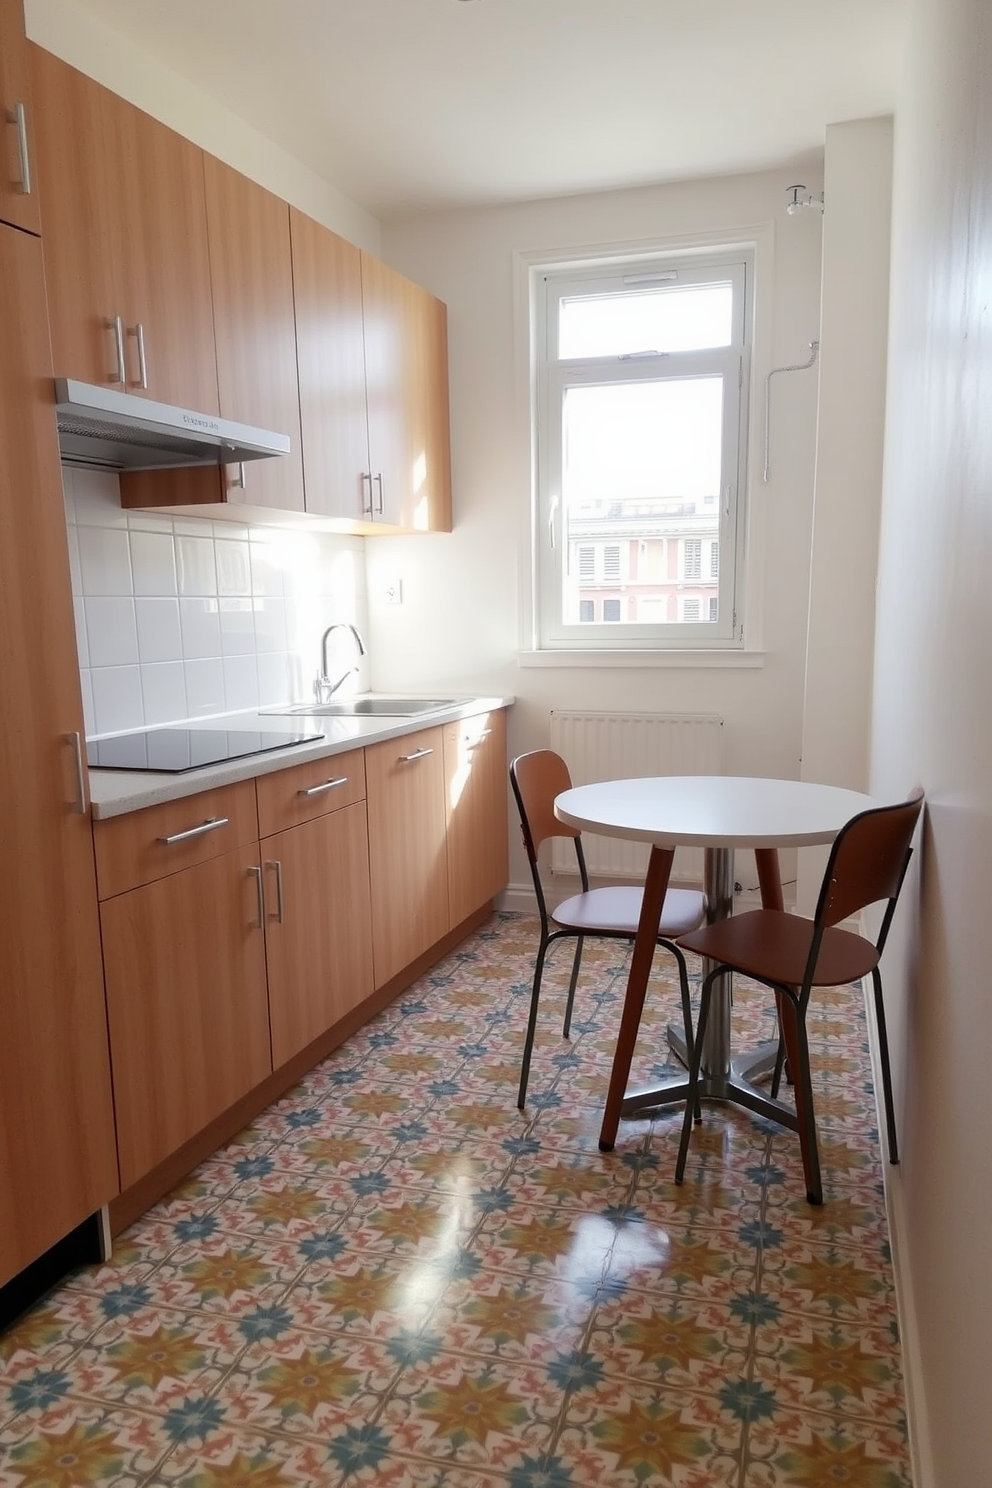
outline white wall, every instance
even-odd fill
[[[25,0],[25,26],[31,39],[281,197],[367,251],[377,255],[381,246],[378,221],[316,174],[215,101],[69,0]]]
[[[815,434],[816,374],[777,381],[774,406],[772,480],[762,485],[763,381],[768,367],[803,360],[819,326],[820,215],[785,216],[787,173],[770,172],[521,205],[419,216],[383,224],[385,258],[448,303],[455,528],[450,536],[371,540],[366,544],[375,685],[390,688],[454,686],[487,693],[512,693],[520,700],[510,715],[510,748],[515,752],[547,744],[549,709],[593,707],[719,712],[725,718],[726,768],[734,773],[799,775]],[[517,664],[527,583],[530,461],[527,385],[526,305],[520,302],[514,255],[521,251],[560,251],[562,256],[596,245],[636,244],[729,231],[762,234],[752,396],[746,634],[762,651],[760,667],[651,664],[535,667]],[[395,574],[403,581],[404,604],[391,608],[383,602],[384,581]],[[517,884],[527,880],[522,853],[516,852],[510,875]],[[822,183],[810,173],[805,184],[816,193]]]
[[[320,661],[319,639],[327,625],[341,620],[366,627],[365,576],[362,540],[311,533],[122,511],[115,474],[65,467],[63,477],[86,734],[102,734],[293,701],[308,701]],[[369,686],[364,662],[355,686]],[[350,641],[340,669],[354,661]]]
[[[927,823],[905,914],[899,915],[885,970],[901,1118],[903,1156],[896,1237],[910,1270],[932,1452],[917,1488],[966,1488],[992,1482],[992,1264],[992,1189],[989,1152],[992,1123],[992,920],[988,902],[992,877],[992,669],[987,662],[992,623],[992,159],[992,24],[989,7],[970,0],[913,0],[909,75],[897,115],[893,199],[893,273],[886,451],[877,608],[871,787],[892,798],[919,780],[927,790]]]

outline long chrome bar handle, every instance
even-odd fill
[[[371,473],[362,472],[361,476],[362,490],[362,507],[363,513],[369,516],[373,516],[373,477]],[[368,506],[365,505],[364,492],[366,482],[368,482]]]
[[[348,784],[348,777],[334,778],[308,788],[302,788],[298,791],[298,795],[305,797],[311,797],[325,792],[336,787]]]
[[[74,752],[76,779],[76,801],[73,807],[74,814],[86,815],[88,810],[87,787],[87,779],[84,758],[82,734],[78,731],[74,731],[66,736],[66,741],[72,745]]]
[[[253,922],[250,928],[262,930],[264,926],[264,903],[263,878],[263,869],[259,866],[250,866],[247,871],[249,876],[254,875],[256,879],[258,910],[258,922]]]
[[[124,340],[124,330],[122,317],[118,315],[112,319],[108,319],[105,323],[108,329],[113,330],[115,337],[115,345],[117,360],[117,377],[109,379],[126,386],[126,370]]]
[[[272,860],[265,863],[266,868],[274,871],[276,880],[276,912],[270,917],[275,919],[278,924],[284,924],[284,906],[282,865],[280,860]]]
[[[175,834],[157,837],[157,841],[164,845],[171,845],[192,839],[201,836],[225,826],[229,823],[229,818],[224,817],[209,819],[198,825]]]
[[[129,333],[135,336],[137,342],[138,360],[138,379],[134,385],[144,390],[148,389],[147,365],[143,324],[137,321],[132,331],[129,327]]]
[[[433,748],[420,748],[408,755],[399,757],[399,762],[412,762],[422,758],[434,754]]]
[[[382,472],[377,472],[374,478],[375,483],[378,485],[379,497],[376,509],[379,515],[384,514],[384,504],[383,481]]]
[[[8,122],[16,127],[17,132],[20,176],[19,193],[25,195],[31,195],[31,180],[27,136],[25,109],[23,102],[18,101],[7,114]]]

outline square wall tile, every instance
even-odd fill
[[[102,734],[141,728],[144,722],[139,666],[90,668],[93,695],[94,731]]]
[[[86,597],[83,601],[85,613],[89,663],[92,667],[122,666],[138,662],[138,642],[136,628],[134,601],[131,597]]]
[[[133,593],[128,536],[126,529],[79,526],[77,532],[79,555],[81,592],[86,596],[129,596]]]
[[[218,657],[212,659],[190,660],[185,663],[186,692],[188,716],[192,718],[221,714],[225,709],[225,689],[223,663]]]
[[[175,598],[163,598],[139,597],[134,600],[138,640],[139,659],[142,664],[150,663],[181,662],[183,655],[182,637],[180,623],[179,601]]]
[[[117,473],[92,470],[77,467],[72,470],[73,502],[76,522],[81,526],[90,525],[114,528],[125,530],[127,526],[127,513],[120,507],[120,488]]]
[[[179,592],[181,596],[215,596],[217,592],[217,579],[213,539],[180,534],[176,539],[176,548]]]
[[[172,661],[141,666],[141,680],[144,708],[145,724],[152,725],[180,722],[189,717],[186,695],[185,668],[180,661]]]
[[[255,654],[255,635],[254,602],[249,598],[220,598],[219,603],[219,616],[222,654],[226,656]]]
[[[258,706],[259,696],[256,657],[252,654],[227,656],[223,660],[226,708],[230,711],[253,709]]]
[[[251,596],[251,569],[248,543],[243,541],[233,541],[218,539],[215,542],[218,593],[222,596]]]
[[[175,544],[171,532],[153,532],[129,529],[129,540],[134,590],[135,595],[150,596],[175,596],[178,592]]]
[[[182,597],[179,602],[183,655],[187,660],[221,656],[221,631],[217,598],[192,598]]]

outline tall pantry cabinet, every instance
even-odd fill
[[[40,238],[0,222],[0,685],[4,702],[0,737],[0,1286],[107,1202],[119,1189],[91,831],[85,804],[82,722]]]

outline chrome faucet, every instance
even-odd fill
[[[327,702],[349,677],[359,670],[357,663],[348,668],[342,675],[332,682],[328,674],[328,663],[327,646],[330,635],[339,628],[350,631],[357,646],[359,656],[366,655],[366,649],[358,629],[352,624],[345,622],[338,622],[329,626],[323,634],[321,642],[321,671],[314,683],[314,696],[318,703]]]

